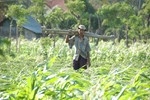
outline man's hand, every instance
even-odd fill
[[[65,42],[68,43],[69,41],[69,35],[66,35]]]
[[[87,67],[90,67],[91,66],[90,57],[90,53],[88,51],[87,63]]]
[[[87,67],[90,67],[91,65],[90,59],[87,59]]]

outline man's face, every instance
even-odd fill
[[[85,30],[79,28],[78,31],[79,35],[84,35]]]

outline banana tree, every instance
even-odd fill
[[[10,6],[9,7],[7,13],[7,18],[8,16],[11,20],[11,22],[14,20],[16,20],[17,25],[16,30],[16,51],[18,51],[19,47],[19,37],[18,39],[19,35],[18,32],[18,28],[22,26],[25,22],[26,20],[26,16],[28,15],[28,11],[24,8],[22,7],[24,6],[18,5],[12,5]],[[10,31],[9,37],[10,36],[11,38],[11,30]],[[11,25],[12,26],[10,23],[10,30],[11,29]]]

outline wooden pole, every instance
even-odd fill
[[[53,29],[46,29],[44,30],[45,34],[49,35],[50,34],[54,34],[67,35],[76,35],[79,33],[75,30],[67,30]],[[114,39],[117,38],[113,35],[108,36],[106,35],[99,35],[95,33],[86,31],[85,34],[85,36],[94,38],[105,39],[109,39],[107,40],[112,39]]]

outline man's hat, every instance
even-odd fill
[[[84,25],[80,25],[79,24],[78,29],[81,29],[86,30],[86,27]]]

